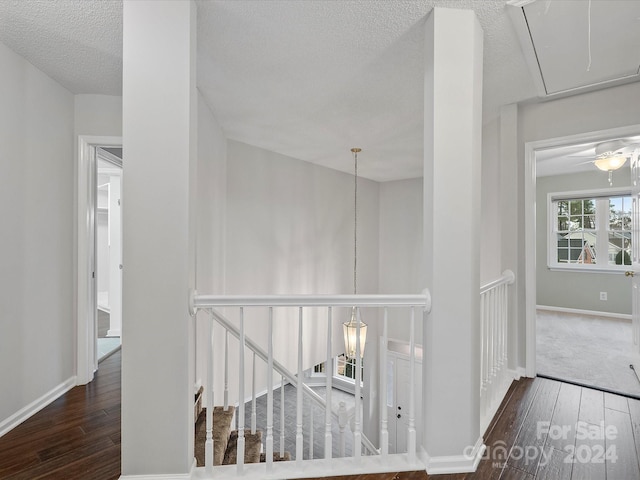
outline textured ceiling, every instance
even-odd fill
[[[198,83],[205,98],[212,107],[229,138],[344,171],[352,171],[351,147],[362,147],[359,172],[364,176],[379,181],[422,176],[424,22],[433,5],[474,9],[485,32],[485,74],[484,87],[485,119],[496,114],[500,105],[533,97],[535,90],[503,0],[463,1],[372,1],[368,0],[338,1],[198,1],[199,32]]]
[[[122,89],[122,0],[0,0],[0,41],[57,81],[74,94],[87,93],[121,95]]]
[[[359,166],[361,175],[379,181],[421,176],[422,160],[424,21],[433,6],[474,9],[484,30],[484,121],[495,117],[501,105],[534,98],[536,90],[507,11],[506,1],[502,0],[198,0],[198,85],[228,137],[300,159],[348,172],[352,170],[351,146],[362,147]],[[74,93],[122,94],[122,0],[0,0],[0,40]],[[573,34],[568,24],[566,34]]]

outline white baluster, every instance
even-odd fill
[[[303,374],[303,354],[302,350],[303,338],[303,311],[302,307],[299,307],[299,317],[298,352],[297,390],[297,408],[296,431],[296,461],[299,466],[302,466],[303,456]]]
[[[482,293],[480,299],[480,304],[481,320],[480,324],[481,330],[480,334],[481,348],[481,355],[480,359],[481,363],[480,374],[480,407],[481,419],[484,417],[486,409],[486,387],[487,355],[487,326],[486,322],[487,318],[486,311],[486,294]]]
[[[214,394],[214,384],[213,380],[214,364],[213,349],[214,351],[214,336],[213,317],[211,317],[207,323],[208,334],[210,341],[207,351],[207,384],[206,407],[206,430],[205,453],[205,468],[208,475],[212,475],[214,460],[214,444],[212,432],[213,432],[213,416]]]
[[[361,370],[362,366],[360,337],[361,317],[359,307],[356,307],[356,350],[355,367],[356,371],[355,380],[355,403],[354,414],[353,451],[356,462],[360,461],[362,448],[361,427],[360,416],[361,418],[361,382],[362,374]]]
[[[498,313],[498,291],[500,290],[494,288],[491,292],[492,306],[493,311],[491,313],[495,327],[494,333],[495,337],[494,341],[495,345],[494,349],[493,366],[493,393],[491,401],[491,409],[498,400],[498,398],[500,387],[499,377],[500,359],[500,325]]]
[[[502,301],[501,310],[502,332],[502,346],[503,344],[502,352],[503,384],[509,381],[507,373],[508,365],[508,297],[508,284],[504,284],[502,287]]]
[[[228,330],[225,330],[225,337],[224,360],[224,399],[223,397],[224,403],[224,411],[228,411],[229,401],[228,402],[229,395],[228,389],[229,369],[229,334]]]
[[[380,404],[381,428],[380,439],[381,453],[383,457],[388,456],[388,445],[389,441],[388,424],[387,399],[387,367],[388,329],[388,308],[384,307],[383,332],[380,348],[380,363],[379,367],[380,375],[380,382],[379,386],[380,396]]]
[[[501,285],[496,288],[496,313],[495,311],[498,334],[497,365],[497,376],[496,381],[497,385],[496,392],[496,402],[501,400],[498,396],[502,393],[503,379],[503,360],[504,362],[503,353],[504,348],[503,339],[503,328],[504,328],[502,320],[502,294],[504,285]]]
[[[281,404],[280,413],[280,456],[283,457],[285,450],[285,378],[283,374],[281,378],[280,406]]]
[[[410,324],[410,349],[409,376],[410,380],[409,405],[409,416],[408,439],[407,445],[408,447],[408,459],[409,463],[415,463],[416,457],[416,441],[415,418],[415,363],[416,359],[415,350],[415,307],[411,307]]]
[[[256,409],[256,355],[253,351],[252,362],[252,400],[251,423],[251,433],[254,434],[256,433],[257,414]]]
[[[314,426],[313,409],[314,411],[313,403],[310,402],[309,409],[309,424],[310,428],[309,441],[309,458],[310,460],[314,459],[314,451],[313,453],[314,447]]]
[[[348,422],[348,415],[346,409],[346,405],[344,401],[340,401],[339,406],[338,416],[339,430],[339,453],[340,457],[345,457],[345,445],[346,447],[345,434],[346,426]]]
[[[242,307],[240,307],[240,325],[239,372],[239,392],[238,396],[239,400],[238,430],[237,453],[237,468],[238,474],[242,474],[244,465],[245,440],[244,436],[245,416],[245,408],[244,401],[245,395],[244,391],[245,373],[245,344],[244,321],[244,311]]]
[[[267,417],[266,442],[266,469],[269,474],[272,470],[273,464],[273,308],[269,307],[268,332],[268,353],[267,376]]]
[[[492,306],[491,290],[487,294],[487,308],[488,318],[487,318],[489,327],[488,330],[488,336],[489,344],[488,349],[489,357],[488,361],[487,402],[487,407],[491,409],[491,400],[493,396],[493,385],[494,363],[494,352],[495,330],[494,315],[493,317]]]
[[[327,344],[325,370],[326,386],[325,422],[325,459],[331,460],[332,456],[332,380],[333,375],[332,364],[333,359],[332,354],[332,308],[328,306],[327,325]]]

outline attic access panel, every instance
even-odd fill
[[[624,83],[640,79],[640,2],[624,0],[556,0],[550,1],[536,0],[521,7],[530,43],[535,59],[530,65],[537,65],[538,75],[542,78],[543,96],[565,93],[578,93],[572,91],[596,88],[605,84]]]

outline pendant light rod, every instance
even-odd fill
[[[354,288],[354,295],[357,294],[357,231],[358,209],[357,195],[358,191],[358,162],[357,157],[359,152],[361,152],[361,148],[353,147],[351,151],[354,157],[354,270],[353,274]]]

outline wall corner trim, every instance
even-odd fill
[[[76,376],[72,376],[29,404],[24,407],[6,419],[0,422],[0,437],[1,437],[57,399],[64,394],[76,386]]]

